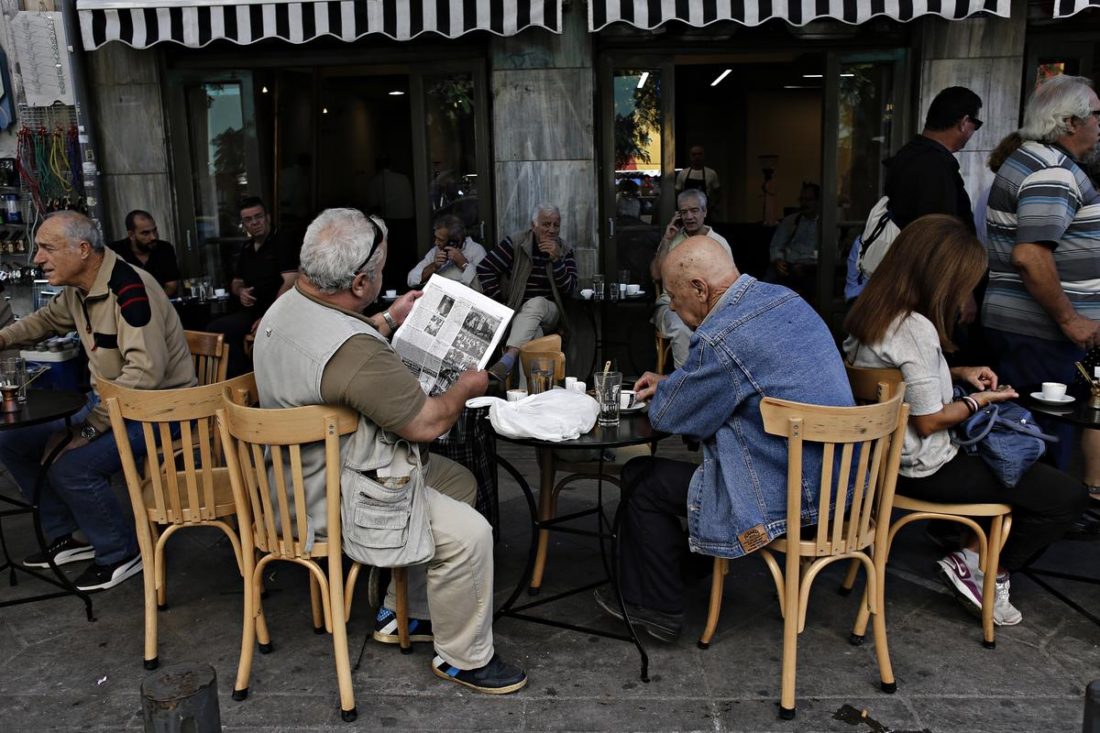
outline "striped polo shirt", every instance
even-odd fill
[[[987,219],[990,280],[984,302],[982,317],[985,326],[1003,331],[1058,341],[1065,338],[1060,328],[1031,296],[1011,262],[1012,248],[1018,243],[1042,243],[1050,246],[1062,288],[1078,313],[1100,321],[1100,197],[1087,175],[1067,152],[1058,146],[1028,141],[1008,158],[998,172],[989,195]]]

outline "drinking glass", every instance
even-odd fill
[[[27,376],[25,360],[21,357],[12,357],[0,361],[0,387],[13,387],[18,389],[17,396],[18,400],[21,404],[26,401],[26,380]]]
[[[602,300],[604,297],[604,276],[601,274],[594,274],[592,277],[593,299],[596,300]]]
[[[613,427],[618,425],[620,412],[620,393],[622,385],[622,372],[598,372],[594,375],[597,401],[599,405],[598,425],[606,427]]]
[[[620,284],[616,282],[610,283],[608,288],[607,299],[610,301],[618,301],[620,294]]]
[[[623,269],[618,271],[620,292],[620,297],[625,297],[627,285],[631,282],[631,273],[629,269]]]
[[[528,386],[528,394],[533,395],[548,391],[553,388],[554,362],[550,359],[535,358],[531,360],[530,378]]]

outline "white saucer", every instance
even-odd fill
[[[637,401],[632,407],[626,408],[620,408],[620,413],[629,414],[633,413],[638,412],[644,409],[648,404],[644,401]]]
[[[1075,401],[1074,397],[1066,395],[1060,398],[1054,399],[1044,398],[1042,392],[1033,392],[1029,394],[1035,400],[1044,404],[1057,406],[1069,404]]]
[[[400,296],[394,296],[382,295],[381,300],[388,302],[393,302],[397,300]]]

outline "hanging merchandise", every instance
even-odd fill
[[[24,124],[18,134],[18,155],[16,163],[22,185],[30,197],[36,216],[58,210],[71,209],[86,212],[87,207],[79,164],[79,151],[76,126],[72,124],[67,130],[58,124],[51,130],[44,125],[33,129]]]
[[[14,94],[6,54],[0,48],[0,130],[5,130],[13,124],[15,119],[13,98]]]

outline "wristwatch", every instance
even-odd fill
[[[397,330],[398,326],[394,319],[388,310],[382,311],[382,317],[386,324],[391,330],[391,334]]]
[[[80,429],[80,437],[89,442],[93,441],[99,437],[100,435],[99,431],[92,425],[86,422]]]

